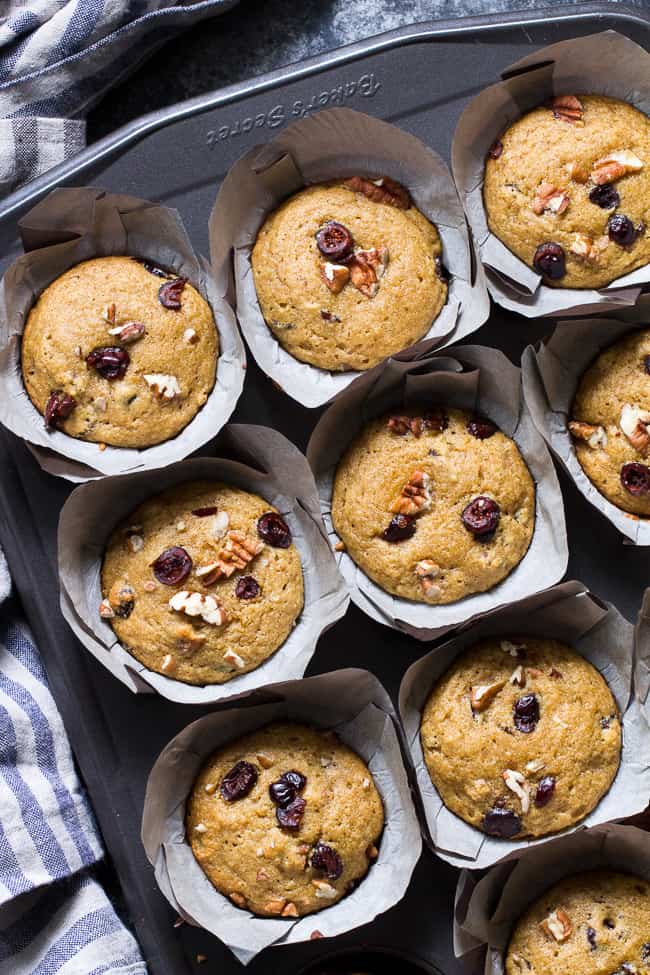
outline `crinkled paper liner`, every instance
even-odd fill
[[[579,462],[567,427],[576,390],[582,374],[601,351],[634,330],[649,326],[607,319],[591,319],[574,323],[571,330],[558,326],[547,341],[536,348],[528,346],[522,356],[522,377],[525,400],[536,427],[564,466],[581,494],[629,539],[639,545],[650,545],[650,520],[624,511],[608,500],[588,478]]]
[[[447,303],[424,337],[430,348],[443,346],[480,328],[489,315],[489,300],[480,263],[473,261],[466,221],[450,173],[441,158],[411,135],[387,123],[348,109],[333,109],[317,113],[288,127],[267,145],[250,150],[231,169],[224,180],[209,221],[212,266],[219,282],[229,277],[232,253],[237,294],[237,314],[244,336],[259,366],[289,395],[307,407],[322,406],[363,373],[353,371],[330,372],[300,361],[284,350],[264,321],[257,297],[250,260],[257,233],[267,215],[289,195],[310,184],[353,175],[388,175],[409,187],[415,206],[438,227],[443,247],[443,260],[451,275]]]
[[[158,468],[182,459],[214,437],[230,417],[243,387],[246,360],[244,348],[232,309],[214,283],[209,266],[195,254],[177,211],[130,196],[109,193],[96,188],[66,188],[54,190],[18,223],[26,252],[9,267],[0,285],[0,380],[5,394],[0,398],[0,422],[27,442],[44,470],[77,482],[97,477]],[[204,406],[174,439],[141,450],[108,446],[102,452],[98,444],[75,439],[58,430],[46,432],[43,418],[29,399],[23,383],[20,365],[21,337],[29,311],[42,291],[55,279],[82,260],[109,255],[128,255],[151,261],[189,279],[209,303],[214,315],[220,346],[215,385]]]
[[[650,794],[650,728],[644,708],[650,659],[650,626],[647,617],[640,616],[637,632],[613,607],[597,601],[580,582],[567,582],[515,604],[489,614],[412,665],[404,676],[400,690],[400,712],[432,844],[439,856],[456,866],[474,869],[485,868],[514,853],[549,842],[549,837],[533,840],[507,841],[491,838],[447,809],[432,782],[424,760],[420,737],[422,712],[435,683],[464,649],[489,636],[543,636],[558,639],[572,646],[601,672],[615,698],[623,723],[623,744],[620,767],[611,788],[589,815],[576,826],[563,831],[562,835],[638,813],[645,808]],[[650,589],[646,598],[646,614],[650,607]]]
[[[348,585],[353,602],[374,619],[423,640],[431,639],[458,625],[505,604],[519,600],[558,582],[565,572],[568,556],[563,503],[552,460],[524,405],[521,394],[519,370],[498,350],[479,346],[464,346],[451,349],[448,356],[428,352],[414,357],[410,354],[386,360],[354,383],[336,399],[318,423],[309,442],[307,455],[315,475],[325,524],[333,545],[338,539],[331,518],[331,502],[336,466],[350,443],[370,420],[389,411],[438,403],[476,411],[491,418],[505,434],[515,440],[536,485],[536,516],[533,538],[524,558],[501,583],[487,591],[444,605],[418,603],[388,594],[369,578],[345,552],[336,553],[339,567]]]
[[[504,70],[501,81],[481,92],[465,109],[456,128],[452,148],[452,168],[458,190],[479,248],[480,259],[485,267],[490,294],[500,305],[527,317],[566,316],[613,310],[635,304],[643,285],[650,283],[650,265],[646,265],[618,279],[600,290],[553,288],[542,284],[541,277],[516,256],[489,230],[483,199],[483,182],[485,159],[490,145],[517,119],[555,94],[596,93],[613,97],[632,104],[646,114],[650,114],[650,55],[639,45],[614,31],[562,41],[534,52]]]
[[[61,612],[79,640],[109,671],[134,692],[156,692],[166,698],[181,703],[200,704],[214,702],[245,693],[270,682],[301,677],[314,652],[319,635],[347,612],[348,592],[335,564],[321,521],[315,485],[304,456],[278,432],[262,426],[230,425],[223,431],[216,448],[239,458],[204,457],[182,461],[157,473],[154,483],[148,471],[89,483],[75,489],[61,511],[58,540]],[[285,516],[300,556],[304,582],[304,607],[292,632],[282,646],[258,668],[222,684],[189,685],[148,669],[120,644],[110,624],[100,618],[101,586],[101,567],[107,541],[116,524],[145,499],[172,486],[196,479],[221,480],[262,496]]]
[[[484,970],[484,975],[504,975],[507,947],[515,924],[532,903],[565,877],[590,870],[610,869],[629,873],[650,882],[650,839],[647,832],[632,826],[608,824],[577,832],[530,851],[518,859],[511,859],[493,867],[482,879],[464,870],[459,879],[456,894],[454,929],[454,948],[456,956],[472,963],[472,971]]]
[[[307,941],[314,930],[329,938],[370,922],[376,915],[397,904],[404,894],[421,851],[421,836],[410,794],[389,698],[376,677],[363,670],[348,669],[306,679],[268,686],[191,724],[167,745],[154,766],[147,784],[141,837],[163,894],[186,921],[205,928],[218,937],[246,965],[265,947]],[[334,731],[366,761],[384,803],[385,826],[379,846],[379,855],[363,882],[337,904],[301,919],[264,919],[236,907],[212,886],[197,863],[184,837],[185,800],[204,761],[219,746],[270,722],[287,719]]]

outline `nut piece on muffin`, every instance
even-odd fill
[[[223,483],[203,481],[180,484],[144,501],[112,533],[104,556],[101,577],[103,599],[99,614],[113,629],[122,646],[149,669],[181,682],[199,685],[225,683],[260,666],[284,644],[302,610],[304,601],[301,562],[288,525],[280,513],[261,497]]]
[[[631,333],[601,352],[581,377],[573,404],[568,429],[572,436],[577,458],[587,476],[601,494],[623,511],[646,518],[650,516],[650,338],[650,328]]]
[[[600,288],[650,262],[650,120],[644,113],[624,102],[600,95],[570,94],[555,96],[548,104],[538,107],[513,123],[492,146],[486,159],[483,194],[489,229],[518,257],[537,271],[547,285],[570,288]]]
[[[411,410],[384,416],[370,422],[351,444],[337,467],[332,498],[332,521],[351,559],[385,591],[406,599],[433,604],[449,603],[492,588],[509,574],[526,554],[535,528],[535,484],[516,445],[488,419],[460,410],[436,406],[427,412]]]
[[[47,430],[58,429],[78,439],[116,447],[145,448],[173,438],[184,429],[205,403],[215,383],[219,342],[212,312],[206,301],[186,279],[171,274],[150,263],[124,256],[93,258],[70,268],[43,291],[29,314],[22,339],[22,376],[30,401],[44,417]]]
[[[557,975],[561,972],[589,975],[601,972],[614,975],[650,975],[650,886],[644,878],[612,870],[596,870],[573,875],[561,881],[536,900],[516,924],[507,949],[505,963],[505,975],[522,975],[525,971],[535,975]]]
[[[570,647],[554,639],[526,637],[490,638],[482,640],[461,654],[437,682],[423,709],[420,733],[423,754],[431,779],[447,808],[467,822],[491,836],[508,840],[544,836],[574,825],[591,812],[610,787],[619,768],[622,736],[617,707],[608,685],[595,667]]]
[[[238,906],[258,916],[296,918],[334,905],[361,881],[376,858],[385,816],[382,801],[365,762],[332,732],[317,731],[302,725],[277,721],[218,749],[205,763],[187,800],[186,835],[196,859],[213,886]]]
[[[442,263],[442,248],[437,230],[415,207],[406,188],[388,177],[373,179],[358,177],[310,186],[292,196],[266,218],[252,251],[252,267],[259,304],[267,326],[285,350],[298,360],[330,371],[367,370],[388,356],[414,344],[425,335],[447,301],[447,273]]]

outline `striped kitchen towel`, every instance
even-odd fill
[[[177,33],[200,20],[223,12],[234,6],[238,0],[188,0],[184,3],[169,4],[168,0],[0,0],[0,196],[4,195],[77,152],[85,145],[85,116],[89,109],[108,89],[121,81],[158,47]]]

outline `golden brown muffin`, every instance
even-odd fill
[[[572,288],[599,288],[650,262],[650,119],[631,105],[602,95],[558,96],[548,105],[538,107],[513,123],[491,149],[486,160],[483,193],[489,228],[516,256],[543,275],[545,285]]]
[[[650,329],[643,329],[628,335],[600,353],[581,378],[573,404],[568,429],[573,436],[576,455],[587,476],[598,490],[613,504],[627,512],[644,517],[650,517],[650,468],[647,463],[650,452]]]
[[[507,576],[525,555],[535,528],[535,490],[533,481],[515,443],[489,421],[460,410],[435,408],[427,414],[415,411],[381,417],[368,424],[350,446],[337,467],[332,500],[332,521],[351,558],[371,579],[389,593],[419,602],[448,603],[491,588]]]
[[[206,481],[181,484],[144,501],[112,532],[103,561],[101,580],[104,599],[99,613],[112,627],[121,644],[149,669],[190,684],[221,684],[258,667],[280,648],[290,633],[303,607],[303,580],[300,559],[286,522],[265,499],[223,483]]]
[[[45,289],[29,314],[22,340],[22,374],[27,392],[36,409],[45,417],[47,429],[57,428],[74,438],[117,447],[144,448],[173,438],[189,423],[204,404],[214,385],[219,344],[213,316],[207,301],[188,282],[131,257],[101,257],[82,262],[64,273]]]
[[[570,876],[554,886],[535,902],[517,923],[507,950],[505,965],[506,975],[564,975],[650,975],[650,888],[646,881],[633,875],[609,870],[597,870]]]
[[[422,338],[444,306],[447,296],[446,274],[440,260],[442,249],[437,230],[412,204],[404,188],[385,178],[381,188],[369,180],[356,179],[312,186],[295,194],[267,217],[258,235],[251,259],[258,299],[265,321],[280,344],[295,358],[326,370],[365,370]],[[386,187],[399,186],[397,198]],[[351,188],[362,186],[373,198]]]
[[[303,725],[280,722],[268,725],[215,751],[202,768],[187,802],[186,833],[196,859],[212,884],[238,906],[261,916],[298,917],[318,911],[337,902],[364,877],[375,858],[384,822],[383,804],[365,762],[331,732],[317,731]]]
[[[492,637],[481,641],[460,655],[438,681],[423,708],[421,731],[423,753],[432,781],[446,806],[465,821],[491,835],[503,838],[537,837],[562,830],[582,820],[594,808],[611,786],[620,764],[621,727],[614,698],[599,671],[567,645],[552,639],[527,637],[503,639]]]

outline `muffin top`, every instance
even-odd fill
[[[423,709],[421,731],[423,753],[432,781],[446,806],[458,816],[492,836],[517,839],[541,836],[569,827],[583,819],[609,789],[620,765],[621,727],[615,701],[601,673],[569,646],[550,638],[491,638],[481,641],[459,656],[437,682]]]
[[[45,418],[47,430],[56,428],[75,438],[115,447],[144,448],[175,437],[203,406],[214,385],[219,344],[211,307],[190,283],[148,263],[129,257],[103,257],[87,260],[69,269],[44,290],[29,313],[22,340],[22,374],[26,390],[34,406]]]
[[[311,186],[292,196],[266,218],[252,251],[252,266],[258,299],[265,321],[280,344],[296,359],[330,371],[366,370],[388,356],[416,343],[428,331],[447,299],[446,273],[441,263],[442,248],[436,228],[414,207],[405,188],[387,178],[375,181],[355,177],[349,180]]]
[[[507,950],[505,965],[506,975],[521,975],[525,971],[539,975],[558,975],[565,972],[574,975],[650,975],[650,887],[643,878],[611,870],[585,872],[568,877],[550,889],[530,907],[516,925]]]
[[[276,651],[288,637],[303,606],[303,581],[300,559],[286,522],[273,506],[259,496],[219,482],[201,481],[181,484],[146,500],[115,528],[110,537],[104,557],[101,575],[103,599],[99,614],[111,625],[122,646],[151,670],[190,684],[221,684],[258,667]]]
[[[650,262],[650,119],[631,105],[602,95],[560,95],[518,119],[493,145],[486,160],[483,194],[490,230],[518,257],[541,274],[546,285],[571,288],[599,288]]]
[[[337,467],[333,491],[332,514],[334,526],[352,559],[374,581],[389,593],[416,601],[432,603],[450,603],[474,593],[486,591],[506,577],[525,555],[534,532],[536,488],[516,445],[490,421],[458,409],[434,408],[428,412],[410,410],[372,420],[355,438]]]
[[[600,353],[581,378],[572,407],[568,428],[573,437],[576,455],[586,474],[598,490],[612,503],[626,512],[644,517],[650,517],[650,468],[647,463],[650,452],[650,328],[631,333]]]
[[[337,902],[364,877],[375,857],[384,823],[383,804],[365,762],[333,734],[301,725],[277,721],[218,749],[205,763],[187,801],[186,834],[197,861],[213,885],[237,905],[257,915],[293,918],[318,911]]]

